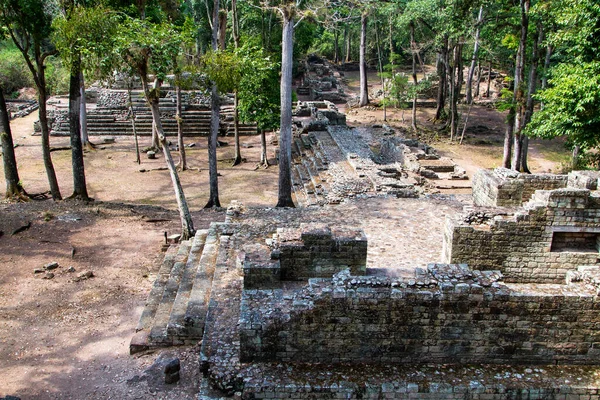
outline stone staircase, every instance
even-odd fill
[[[327,158],[319,148],[317,139],[314,135],[308,134],[301,134],[300,136],[293,139],[292,148],[292,156],[293,160],[292,169],[292,181],[296,202],[300,206],[322,205],[330,203],[328,199],[329,189],[328,177],[326,174],[329,162]]]
[[[99,107],[88,109],[87,115],[88,119],[88,135],[133,135],[133,129],[129,109],[121,106],[115,107],[97,106]],[[182,108],[182,113],[184,136],[207,136],[210,132],[211,109],[205,105],[185,104]],[[150,136],[152,132],[152,116],[141,91],[137,91],[132,94],[132,107],[135,114],[136,130],[139,136]],[[161,121],[167,136],[177,136],[176,103],[169,98],[161,98],[159,105],[162,118]],[[221,108],[221,114],[220,135],[233,135],[234,130],[233,121],[234,107],[229,104],[223,104]],[[69,135],[69,122],[65,109],[58,108],[56,120],[51,133],[58,136],[64,136]],[[257,134],[256,124],[245,124],[239,123],[239,131],[240,135],[252,135]]]
[[[196,343],[202,339],[214,273],[221,242],[221,223],[212,223],[209,229],[198,230],[194,238],[169,247],[150,293],[136,329],[136,334],[129,345],[131,354],[153,348]]]

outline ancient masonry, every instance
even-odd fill
[[[443,261],[451,263],[468,263],[472,268],[487,269],[493,268],[502,271],[507,281],[526,283],[558,283],[564,281],[567,272],[576,270],[579,266],[600,264],[600,196],[596,190],[599,172],[579,171],[564,176],[515,174],[508,177],[505,170],[495,171],[479,171],[473,179],[474,201],[477,206],[501,205],[507,207],[502,210],[496,208],[474,207],[457,220],[447,220],[444,240]],[[537,190],[533,193],[533,189],[549,188],[553,190]]]
[[[576,172],[563,179],[570,187],[536,191],[526,205],[512,208],[469,207],[461,221],[448,221],[443,263],[432,263],[426,268],[416,268],[412,279],[369,275],[366,268],[367,239],[362,231],[351,228],[304,224],[292,229],[282,222],[272,235],[260,237],[245,220],[245,208],[236,202],[229,207],[225,223],[214,223],[190,242],[169,249],[131,348],[134,352],[149,347],[201,341],[200,359],[203,376],[200,399],[215,399],[233,395],[246,399],[268,398],[471,399],[599,399],[600,323],[600,270],[596,238],[600,231],[598,192],[589,190],[594,174]]]
[[[127,90],[119,89],[105,89],[94,88],[87,90],[88,104],[87,116],[88,120],[88,134],[93,135],[103,135],[116,136],[133,134],[132,115],[130,110]],[[207,136],[210,131],[210,104],[205,96],[198,92],[190,91],[184,91],[182,95],[182,119],[186,136]],[[177,131],[175,90],[165,85],[161,91],[160,108],[163,126],[168,136],[177,136]],[[142,91],[138,89],[132,91],[132,106],[135,116],[136,130],[138,134],[147,136],[151,135],[152,125],[152,117]],[[55,108],[50,120],[52,126],[51,135],[69,135],[68,111],[66,105],[54,104]],[[222,98],[220,134],[233,134],[233,99],[226,96]],[[239,130],[240,134],[257,134],[256,124],[245,124],[239,123]]]

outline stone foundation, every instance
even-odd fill
[[[447,220],[444,241],[442,260],[449,263],[466,263],[474,268],[483,269],[500,269],[508,282],[539,283],[553,283],[562,282],[567,272],[576,269],[581,265],[600,265],[600,258],[598,241],[600,240],[600,194],[584,189],[558,189],[550,191],[538,191],[532,200],[520,211],[494,214],[493,210],[484,211],[477,208],[468,213],[458,220]]]
[[[447,265],[431,264],[426,271],[418,271],[413,280],[353,276],[346,270],[329,279],[311,279],[308,285],[293,293],[283,290],[259,290],[243,291],[240,320],[241,362],[259,361],[263,362],[383,364],[428,363],[593,364],[600,364],[600,334],[596,329],[600,316],[595,286],[582,281],[576,284],[542,286],[536,289],[528,287],[507,285],[501,282],[501,274],[496,271],[473,271],[464,265]]]

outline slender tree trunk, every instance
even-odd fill
[[[367,69],[366,60],[366,42],[367,20],[367,15],[364,11],[361,16],[361,25],[360,48],[360,59],[359,63],[360,82],[360,97],[359,106],[363,107],[369,104],[368,91]]]
[[[337,65],[339,62],[339,33],[337,29],[335,29],[334,32],[334,63]]]
[[[451,110],[451,126],[450,124],[451,132],[451,140],[457,136],[458,132],[458,121],[459,123],[458,104],[462,83],[463,75],[462,71],[463,67],[462,62],[462,43],[458,42],[454,48],[454,59],[452,68],[451,85],[451,102],[450,106]]]
[[[83,147],[89,149],[95,147],[89,140],[87,125],[87,104],[85,86],[83,71],[80,75],[80,119],[81,135],[81,139]]]
[[[394,66],[395,62],[394,57],[395,51],[393,39],[393,19],[392,14],[390,14],[388,20],[388,24],[389,28],[388,33],[388,39],[389,51],[390,55],[389,64],[392,66],[391,71],[393,74],[394,70]]]
[[[154,151],[158,152],[161,150],[161,146],[159,137],[155,121],[153,121],[152,124],[152,142],[151,146]]]
[[[515,106],[509,108],[508,114],[506,120],[505,136],[504,141],[503,157],[503,161],[502,166],[505,168],[511,168],[511,158],[513,138],[514,129],[515,113]],[[509,90],[514,90],[514,81],[511,81],[510,85]]]
[[[267,168],[269,165],[267,154],[267,147],[266,136],[265,132],[261,128],[260,132],[261,146],[261,150],[260,163],[263,167]]]
[[[415,39],[415,32],[414,23],[412,20],[410,23],[410,39],[411,43],[412,63],[412,74],[414,89],[413,99],[412,104],[411,123],[411,127],[416,133],[417,127],[416,119],[417,101],[417,89],[418,83],[416,70],[417,58],[417,51]]]
[[[237,8],[237,0],[232,0],[232,34],[235,48],[238,48],[240,44],[239,23],[239,18]]]
[[[530,66],[529,78],[526,103],[523,124],[523,129],[527,126],[531,120],[534,110],[534,98],[537,88],[537,71],[540,57],[539,50],[539,43],[542,43],[544,39],[544,33],[542,24],[538,22],[538,37],[534,39],[533,45],[532,56]],[[521,168],[525,173],[530,173],[527,162],[529,137],[523,134],[522,139]]]
[[[491,83],[492,67],[492,63],[493,62],[489,61],[488,66],[488,75],[486,93],[486,98],[490,98]]]
[[[232,166],[236,166],[242,164],[241,148],[240,144],[239,127],[239,114],[238,110],[239,104],[239,100],[237,90],[234,94],[234,130],[235,152],[234,160]]]
[[[128,83],[128,99],[129,103],[131,120],[135,146],[136,154],[136,163],[141,164],[140,152],[139,148],[139,144],[135,120],[136,118],[135,112],[133,107],[131,90],[132,92],[132,84],[130,80]]]
[[[226,47],[226,38],[227,16],[227,12],[224,10],[220,10],[218,15],[219,21],[219,49],[224,50]]]
[[[466,98],[465,100],[467,104],[471,104],[473,100],[472,93],[472,84],[475,68],[477,64],[478,53],[480,44],[480,32],[481,26],[483,22],[483,6],[480,6],[476,27],[474,47],[471,63],[468,73],[467,77],[466,86]]]
[[[477,69],[477,73],[476,88],[474,96],[478,98],[480,97],[480,93],[481,75],[481,64],[479,60],[478,59]]]
[[[279,150],[279,183],[277,207],[294,207],[292,196],[291,167],[292,117],[292,78],[294,17],[293,10],[287,9],[282,9],[283,19],[282,53],[280,94],[281,98],[281,112]]]
[[[70,80],[69,105],[69,118],[70,138],[72,162],[73,182],[74,187],[73,194],[69,197],[87,201],[90,200],[87,191],[83,154],[83,149],[81,135],[80,108],[81,96],[81,85],[80,81],[81,73],[81,59],[77,54],[73,59],[71,67]]]
[[[176,116],[178,135],[178,147],[180,158],[179,165],[182,171],[187,170],[187,164],[186,153],[183,136],[183,127],[182,104],[182,99],[181,88],[178,84],[176,87]],[[181,79],[178,75],[177,80]]]
[[[343,37],[342,48],[341,63],[343,64],[347,62],[348,52],[348,30],[347,25],[344,25]]]
[[[59,187],[51,157],[50,149],[49,130],[47,116],[46,97],[46,91],[45,78],[43,86],[38,86],[39,118],[41,130],[43,159],[45,168],[49,183],[51,195],[54,200],[62,200],[62,198]],[[42,70],[40,76],[44,74],[43,70],[44,66],[41,66]]]
[[[520,0],[521,12],[521,32],[519,46],[516,59],[515,68],[515,84],[513,100],[516,107],[515,113],[514,130],[514,140],[513,155],[511,167],[517,171],[521,171],[522,145],[522,137],[523,121],[525,105],[524,82],[525,49],[527,40],[528,24],[529,0]]]
[[[576,170],[578,167],[578,163],[579,159],[580,151],[581,150],[579,145],[575,145],[573,148],[572,153],[571,166],[572,170]]]
[[[345,29],[346,45],[345,58],[345,62],[348,63],[351,61],[351,49],[352,49],[351,45],[352,40],[351,39],[352,35],[348,32],[348,28],[346,25]]]
[[[218,140],[219,126],[220,102],[218,88],[213,81],[211,93],[211,131],[209,136],[208,145],[209,171],[209,199],[204,208],[219,207],[221,206],[219,201],[218,186],[217,155],[216,149]],[[220,4],[219,0],[214,0],[213,19],[212,45],[213,51],[217,51],[218,41],[218,20]]]
[[[159,110],[160,86],[161,82],[157,79],[152,90],[149,87],[144,70],[140,75],[145,96],[149,104],[151,110],[153,121],[155,124],[158,138],[165,156],[165,158],[172,182],[178,206],[182,227],[182,231],[181,240],[186,240],[194,236],[195,232],[190,212],[176,168],[171,154],[168,145],[162,124]]]
[[[378,56],[378,62],[380,78],[380,82],[382,87],[383,99],[383,120],[387,122],[387,115],[386,92],[385,81],[383,73],[383,65],[381,48],[378,29],[376,21],[376,27],[375,31],[376,35],[377,50]]]
[[[444,38],[443,44],[438,53],[437,60],[437,72],[439,79],[439,83],[436,102],[436,109],[435,120],[439,121],[442,117],[444,111],[446,100],[446,93],[448,69],[447,57],[448,51],[448,39],[447,34]]]
[[[0,139],[2,147],[3,161],[6,190],[5,196],[7,199],[26,200],[27,198],[26,193],[21,184],[18,171],[10,125],[10,120],[6,105],[2,86],[0,86]]]

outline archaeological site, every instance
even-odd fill
[[[567,175],[523,174],[505,169],[479,170],[470,181],[463,169],[422,142],[404,137],[386,124],[352,129],[336,105],[345,94],[338,87],[339,72],[332,72],[326,64],[312,62],[299,90],[305,97],[294,109],[293,172],[294,198],[299,208],[282,210],[246,207],[241,200],[228,205],[225,222],[214,222],[189,240],[169,245],[129,348],[132,354],[159,348],[198,343],[201,373],[200,399],[234,398],[251,399],[600,399],[598,379],[600,354],[600,199],[597,172],[575,171]],[[382,207],[407,208],[422,231],[435,218],[446,222],[415,248],[397,244],[410,235],[392,220],[372,210],[369,218],[381,223],[365,222],[365,209]],[[445,181],[472,185],[472,198],[452,203],[434,191]],[[324,214],[339,216],[325,222]],[[349,215],[350,204],[356,215]]]

